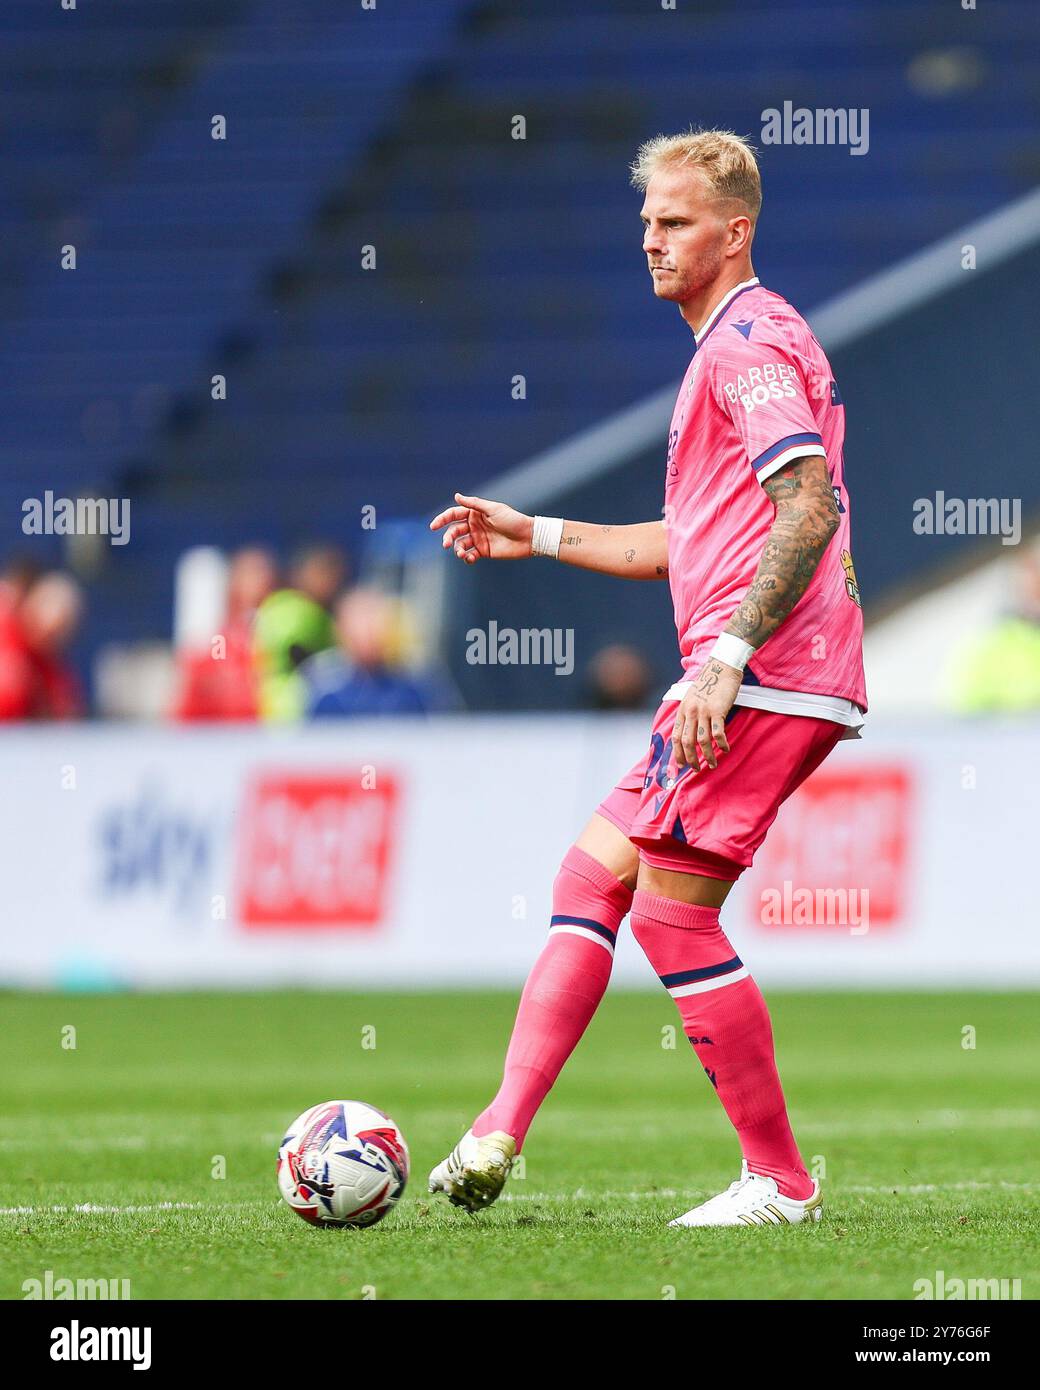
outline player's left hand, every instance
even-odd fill
[[[725,720],[738,693],[742,678],[740,671],[711,657],[691,684],[679,704],[672,736],[674,756],[679,767],[689,765],[697,771],[701,770],[698,755],[699,751],[708,767],[717,768],[717,753],[730,752],[725,730]]]

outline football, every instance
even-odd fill
[[[364,1228],[376,1224],[390,1212],[405,1190],[409,1169],[408,1145],[396,1123],[382,1111],[361,1101],[335,1100],[315,1105],[293,1120],[280,1144],[277,1161],[277,1177],[282,1198],[301,1218],[315,1225]]]

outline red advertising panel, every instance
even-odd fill
[[[284,928],[373,928],[383,919],[398,811],[398,786],[393,778],[381,773],[376,787],[364,788],[357,774],[261,774],[248,786],[238,830],[238,917],[247,929]]]
[[[819,768],[781,808],[750,873],[749,911],[755,922],[767,929],[817,929],[858,933],[897,925],[906,913],[911,846],[913,802],[911,773],[905,766],[885,764],[840,771]]]

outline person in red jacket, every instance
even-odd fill
[[[171,718],[182,721],[254,721],[258,714],[258,679],[253,648],[253,621],[257,607],[278,583],[277,565],[273,555],[263,547],[249,547],[238,551],[231,558],[228,576],[228,615],[222,631],[220,646],[185,647],[177,655],[177,688],[171,710]]]
[[[79,585],[68,575],[51,571],[25,585],[7,580],[0,582],[0,721],[82,718],[86,706],[79,680],[63,653],[80,625],[84,602]]]

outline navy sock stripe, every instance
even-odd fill
[[[569,925],[575,925],[584,927],[595,932],[613,944],[616,942],[616,932],[594,920],[581,917],[557,914],[551,917],[550,926]]]
[[[734,956],[730,960],[711,966],[659,976],[662,983],[666,988],[671,988],[682,984],[691,983],[721,976],[742,968],[743,963],[738,956]]]

